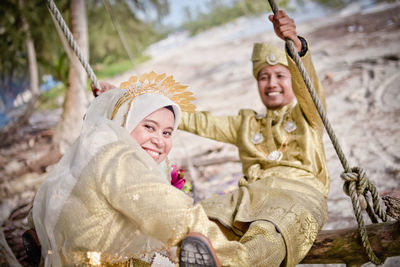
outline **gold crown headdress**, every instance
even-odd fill
[[[136,96],[144,94],[156,94],[163,95],[167,97],[172,101],[176,103],[180,107],[182,111],[190,112],[194,112],[196,107],[190,102],[196,99],[191,91],[184,91],[189,87],[179,83],[174,80],[172,75],[167,77],[166,78],[166,74],[157,74],[153,72],[143,74],[139,77],[135,76],[131,76],[127,82],[121,83],[120,88],[127,90],[120,98],[115,105],[111,118],[113,119],[118,110],[125,102],[129,101],[131,103]]]

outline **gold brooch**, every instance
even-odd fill
[[[279,63],[278,57],[275,54],[271,53],[267,55],[266,58],[266,62],[270,65],[277,65],[275,64]]]

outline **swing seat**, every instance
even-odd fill
[[[311,249],[301,263],[306,264],[345,264],[348,266],[360,266],[370,261],[366,253],[361,240],[360,231],[356,228],[349,228],[345,229],[329,230],[320,231]],[[397,221],[367,225],[366,228],[373,252],[381,259],[397,256],[400,256],[400,192],[391,192],[390,195],[383,196],[382,198],[387,208],[386,213]]]
[[[349,228],[345,229],[329,230],[320,231],[312,247],[305,258],[300,262],[303,264],[345,264],[348,266],[360,266],[370,261],[370,260],[364,250],[358,228]],[[400,256],[400,221],[383,223],[367,225],[366,227],[371,246],[375,254],[381,259],[397,256]]]

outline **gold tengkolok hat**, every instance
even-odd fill
[[[288,67],[288,63],[287,60],[286,55],[283,50],[275,46],[265,43],[255,43],[253,47],[252,59],[253,67],[253,76],[258,80],[258,73],[266,66],[272,66],[278,64]]]

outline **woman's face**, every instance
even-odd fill
[[[169,110],[165,108],[162,108],[155,111],[142,120],[131,133],[131,135],[142,148],[144,150],[158,163],[161,163],[167,156],[171,149],[172,145],[172,136],[175,118],[173,113]]]

